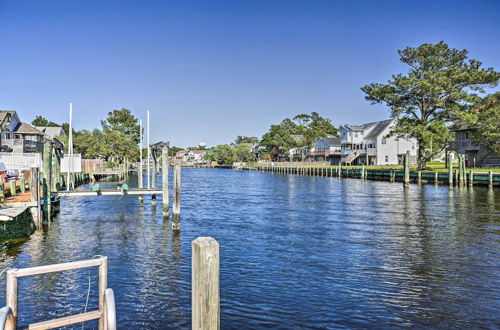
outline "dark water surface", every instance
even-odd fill
[[[163,221],[160,196],[155,210],[148,197],[141,206],[136,196],[73,197],[62,200],[60,214],[50,228],[36,233],[26,242],[13,247],[5,245],[0,254],[0,268],[33,266],[85,259],[100,255],[109,256],[108,286],[115,290],[119,328],[126,329],[190,328],[191,280],[191,241],[199,236],[213,236],[221,245],[221,328],[229,329],[267,328],[470,327],[494,328],[499,326],[500,298],[500,190],[477,187],[451,190],[445,186],[413,185],[405,192],[401,184],[343,179],[225,170],[199,169],[183,169],[181,234],[172,236],[170,221]],[[23,278],[20,281],[20,324],[83,312],[90,278],[91,282],[89,310],[96,309],[96,269]],[[1,277],[0,299],[5,300],[5,273]],[[92,328],[96,323],[88,322],[85,327]],[[131,177],[131,187],[137,178]]]

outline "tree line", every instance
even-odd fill
[[[103,159],[110,162],[120,162],[126,158],[132,161],[137,161],[139,157],[138,145],[140,137],[140,125],[137,117],[135,117],[129,109],[124,108],[120,110],[114,110],[108,113],[107,117],[101,121],[101,127],[90,130],[85,129],[79,130],[73,129],[73,151],[82,155],[82,158],[95,159],[93,158]],[[65,146],[65,153],[68,149],[69,123],[58,124],[48,120],[42,116],[37,116],[31,123],[35,126],[61,126],[65,132],[66,136],[62,137],[58,137]]]

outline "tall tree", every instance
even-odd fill
[[[63,126],[51,121],[50,121],[44,117],[40,115],[41,116],[36,116],[34,120],[30,123],[34,126],[49,127],[58,127]]]
[[[423,44],[415,48],[409,47],[398,51],[401,61],[409,66],[409,72],[405,74],[395,74],[386,84],[372,83],[361,88],[366,94],[365,98],[373,104],[384,103],[389,106],[392,118],[397,118],[397,123],[391,134],[406,135],[415,138],[418,142],[418,166],[421,170],[430,159],[442,151],[453,138],[448,128],[449,124],[456,120],[461,112],[465,112],[476,102],[478,97],[477,93],[484,93],[484,87],[494,87],[498,82],[500,75],[492,68],[482,68],[482,63],[473,59],[468,59],[468,51],[450,48],[447,44],[442,41],[435,44]]]
[[[300,141],[301,139],[300,134],[300,130],[297,124],[290,119],[286,117],[280,124],[276,125],[271,125],[270,129],[262,136],[261,145],[267,147],[268,149],[277,148],[289,149],[295,147],[300,146]]]
[[[232,148],[229,145],[225,144],[223,145],[218,145],[214,147],[207,151],[204,158],[207,160],[214,161],[218,163],[220,165],[231,165],[234,161]]]
[[[139,132],[140,128],[137,118],[132,114],[130,110],[124,108],[120,110],[114,110],[108,113],[108,117],[104,120],[101,120],[103,138],[107,146],[109,146],[108,152],[105,156],[106,160],[111,160],[120,161],[125,157],[131,160],[136,160],[138,157],[138,145],[140,136]]]
[[[236,161],[241,162],[248,162],[253,160],[252,145],[253,144],[247,143],[241,143],[236,145],[233,149],[233,156]]]
[[[330,119],[322,117],[316,112],[312,112],[311,114],[300,114],[294,117],[294,120],[299,123],[299,131],[302,138],[303,143],[310,149],[313,145],[315,141],[321,138],[328,136],[337,136],[338,134],[337,130],[332,124]]]

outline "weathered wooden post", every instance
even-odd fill
[[[37,212],[37,218],[35,224],[39,230],[42,226],[42,217],[41,213],[40,196],[40,180],[39,182],[40,175],[39,168],[31,168],[31,186],[32,202],[36,202],[37,208],[36,206]]]
[[[450,187],[453,187],[453,165],[452,163],[451,152],[448,156],[448,182]]]
[[[338,178],[341,178],[341,174],[342,176],[341,171],[341,163],[339,160],[338,169],[337,169],[338,171],[337,175],[338,173]]]
[[[473,170],[470,170],[469,175],[469,185],[472,186],[473,186],[473,182],[474,178]]]
[[[17,196],[16,195],[16,181],[14,180],[12,180],[10,181],[9,182],[10,193],[11,197]]]
[[[180,209],[181,187],[181,164],[177,162],[174,166],[173,189],[173,213],[172,230],[176,231],[180,230]]]
[[[21,193],[25,193],[25,180],[23,176],[22,179],[21,177],[19,181],[20,189]]]
[[[489,176],[489,185],[492,186],[493,184],[493,171],[490,170],[488,174]]]
[[[418,184],[421,184],[421,173],[422,175],[421,171],[418,171],[418,175],[417,173],[418,177],[417,180],[418,178]]]
[[[459,155],[459,185],[462,186],[464,185],[464,179],[465,175],[464,170],[464,157],[463,155]]]
[[[220,296],[219,292],[220,280],[220,270],[219,245],[217,241],[210,237],[200,237],[192,241],[192,329],[197,330],[216,330],[220,329]]]
[[[54,186],[56,191],[60,189],[61,189],[61,151],[57,149],[55,149],[55,154],[54,173]]]
[[[169,213],[169,204],[168,181],[168,146],[164,145],[162,149],[161,161],[162,163],[161,168],[162,166],[162,190],[163,196],[162,205],[163,215],[164,217],[168,217]]]
[[[13,329],[17,329],[18,313],[18,280],[15,274],[18,269],[8,269],[6,279],[6,305],[11,309],[13,317]]]
[[[51,171],[52,167],[52,154],[53,146],[51,141],[46,141],[44,144],[43,158],[44,176],[44,193],[45,191],[44,200],[44,210],[47,215],[47,220],[50,221],[52,217],[51,193],[52,179]]]
[[[403,182],[404,186],[409,186],[410,180],[410,169],[409,165],[410,161],[410,153],[411,152],[407,151],[404,157],[404,167],[403,178]]]
[[[362,166],[360,178],[363,180],[365,179],[364,173],[365,171],[365,165],[363,164]]]
[[[434,183],[437,184],[438,184],[438,173],[436,170],[434,173]]]

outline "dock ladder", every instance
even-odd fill
[[[116,330],[116,315],[114,295],[113,290],[107,287],[107,257],[98,257],[100,258],[57,264],[18,269],[11,269],[7,270],[7,281],[6,306],[0,309],[0,330],[8,330],[17,329],[18,305],[18,278],[22,277],[91,267],[98,266],[99,280],[98,290],[99,298],[99,309],[94,311],[69,316],[31,324],[29,325],[29,329],[49,329],[98,319],[99,330]]]

